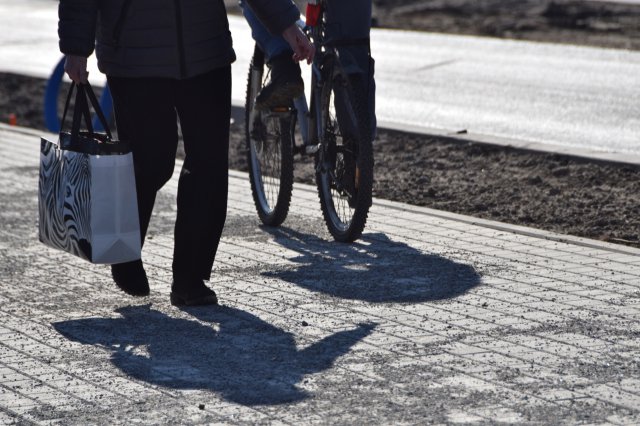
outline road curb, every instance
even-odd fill
[[[503,231],[546,240],[573,244],[589,248],[595,248],[617,253],[640,256],[640,249],[601,241],[527,227],[489,220],[430,208],[412,205],[376,198],[373,204],[402,211],[408,211],[459,222]],[[13,131],[24,134],[39,137],[48,133],[29,128],[9,125],[0,122],[0,131]],[[296,183],[296,189],[316,193],[316,188],[311,185]],[[238,178],[246,178],[246,173],[235,170],[229,170],[229,175]],[[238,119],[244,115],[237,114]]]
[[[384,129],[428,136],[435,136],[448,139],[459,142],[471,142],[511,148],[530,152],[556,154],[607,164],[624,164],[636,166],[640,166],[640,156],[629,153],[608,152],[584,149],[576,147],[542,143],[523,140],[512,139],[474,133],[463,130],[456,132],[440,129],[386,121],[379,121],[379,128]]]

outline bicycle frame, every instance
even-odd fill
[[[335,49],[327,47],[324,41],[324,32],[323,23],[324,8],[323,1],[317,0],[316,2],[310,1],[307,10],[309,15],[309,7],[313,7],[313,26],[302,20],[297,21],[298,27],[310,38],[316,49],[316,53],[311,66],[311,98],[309,103],[305,94],[294,100],[294,107],[297,113],[296,117],[303,143],[303,147],[294,147],[299,150],[307,146],[318,145],[322,143],[322,135],[318,125],[321,121],[321,108],[319,104],[321,97],[321,92],[327,72],[326,66],[331,65],[333,70],[333,63],[338,56]],[[332,78],[333,71],[329,74]]]
[[[299,97],[294,100],[294,107],[297,113],[297,123],[300,128],[300,132],[304,146],[308,146],[318,144],[310,137],[316,134],[316,128],[315,123],[318,123],[318,118],[314,116],[312,120],[306,95],[304,93]],[[313,106],[314,100],[318,98],[315,94],[316,84],[315,78],[316,70],[317,68],[319,74],[317,58],[315,56],[312,65],[311,102]],[[308,36],[311,30],[306,24],[305,21],[299,20],[297,22],[298,27]],[[312,126],[310,121],[314,121]],[[317,108],[312,108],[316,111],[317,111]]]

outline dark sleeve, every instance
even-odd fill
[[[60,51],[65,54],[77,55],[86,57],[90,56],[94,49],[95,43],[97,18],[98,0],[60,0],[58,12],[59,16],[58,30]]]
[[[276,35],[281,35],[284,30],[300,19],[300,13],[296,5],[290,0],[244,0],[271,34]]]

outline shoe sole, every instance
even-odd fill
[[[258,111],[262,111],[271,109],[277,107],[290,106],[293,100],[301,96],[304,92],[304,85],[296,84],[287,84],[280,89],[277,94],[274,94],[269,98],[265,100],[260,100],[258,95],[255,102],[255,109]]]
[[[141,291],[134,291],[125,288],[116,283],[116,285],[120,290],[128,295],[135,297],[144,297],[149,296],[150,292],[150,289],[145,289]]]
[[[197,306],[214,305],[218,305],[217,297],[213,296],[208,296],[192,300],[188,300],[171,293],[170,296],[170,301],[173,306]]]

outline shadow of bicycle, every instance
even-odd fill
[[[426,254],[404,243],[392,241],[383,233],[369,233],[353,244],[340,244],[286,228],[268,229],[277,243],[290,250],[297,252],[299,256],[289,259],[296,264],[293,268],[264,272],[263,275],[278,278],[313,291],[341,298],[380,303],[398,302],[403,303],[416,303],[453,298],[462,294],[481,283],[481,278],[472,266],[455,262],[438,255]]]
[[[52,323],[55,329],[69,340],[89,345],[100,345],[111,351],[111,363],[130,377],[153,384],[175,389],[198,389],[214,391],[227,400],[244,405],[273,405],[299,401],[308,397],[308,393],[297,386],[305,376],[329,369],[338,358],[349,352],[352,346],[370,334],[376,324],[362,324],[350,330],[338,332],[299,350],[292,334],[274,326],[247,312],[229,307],[205,307],[183,309],[193,319],[171,317],[147,305],[122,307],[116,310],[120,318],[89,318]]]

